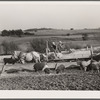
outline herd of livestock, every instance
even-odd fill
[[[55,53],[48,54],[48,56],[45,54],[39,53],[34,51],[27,53],[20,51],[14,51],[12,55],[11,54],[11,58],[5,58],[3,59],[4,63],[5,66],[7,63],[10,64],[16,64],[14,63],[19,62],[23,64],[26,62],[35,62],[34,66],[32,67],[34,67],[34,71],[36,72],[41,70],[45,72],[47,74],[51,73],[50,72],[50,67],[47,65],[48,59],[54,57],[52,58],[58,57],[59,59],[59,54],[55,56]],[[100,54],[97,54],[97,55],[90,57],[92,58],[86,61],[85,59],[79,60],[81,59],[75,59],[75,60],[77,64],[78,67],[79,65],[80,70],[88,71],[91,70],[96,69],[99,73],[100,65]],[[67,68],[62,64],[58,66],[57,67],[57,62],[55,66],[56,73],[62,72]],[[51,56],[52,55],[54,56]]]

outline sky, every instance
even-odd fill
[[[5,1],[6,2],[0,1],[0,30],[4,30],[5,29],[10,30],[15,29],[13,30],[19,29],[23,29],[23,30],[27,29],[36,28],[49,28],[64,29],[68,29],[72,28],[76,29],[93,28],[100,28],[100,1],[72,1],[74,2],[70,1],[9,1],[11,2]]]

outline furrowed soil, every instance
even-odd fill
[[[56,75],[55,70],[51,70],[51,72],[50,74],[46,74],[42,71],[38,72],[34,72],[33,69],[33,64],[26,64],[24,65],[20,64],[17,64],[13,65],[7,65],[5,66],[3,71],[0,77],[0,90],[100,90],[100,73],[97,73],[97,71],[89,71],[85,72],[80,70],[79,68],[74,66],[72,67],[67,67],[65,71],[62,73],[57,74]],[[18,72],[10,73],[5,72],[12,69],[16,69],[19,70]],[[54,66],[54,63],[50,63],[48,64]],[[25,70],[22,70],[23,69]]]

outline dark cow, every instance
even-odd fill
[[[3,59],[4,63],[5,66],[7,63],[10,64],[14,64],[19,60],[15,59],[12,59],[12,57],[10,58],[5,58]]]
[[[35,72],[40,71],[44,68],[45,64],[44,62],[39,63],[41,62],[37,63],[35,63],[35,65],[33,67],[35,71]]]
[[[87,67],[87,71],[92,70],[97,70],[98,74],[99,73],[100,67],[100,60],[99,62],[95,60],[91,60],[91,64]]]
[[[40,61],[42,62],[47,61],[47,56],[44,54],[40,54]]]
[[[49,68],[45,68],[44,70],[45,74],[50,74],[50,69]]]
[[[65,71],[65,66],[62,64],[57,67],[57,63],[55,69],[57,74]]]
[[[84,60],[80,61],[82,60],[77,59],[76,61],[78,66],[79,66],[81,70],[87,71],[87,67],[91,64],[91,60],[86,61]]]
[[[40,63],[36,63],[33,67],[36,73],[38,71],[43,71],[47,74],[51,73],[50,72],[50,69],[47,67],[46,62],[38,62]]]
[[[100,59],[100,54],[95,55],[93,56],[93,60],[99,61]]]

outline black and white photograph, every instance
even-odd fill
[[[93,2],[83,1],[84,2],[76,1],[71,2],[67,1],[13,1],[7,2],[9,1],[1,2],[0,0],[0,90],[19,90],[48,91],[46,90],[53,91],[51,90],[60,91],[100,91],[100,1]]]

